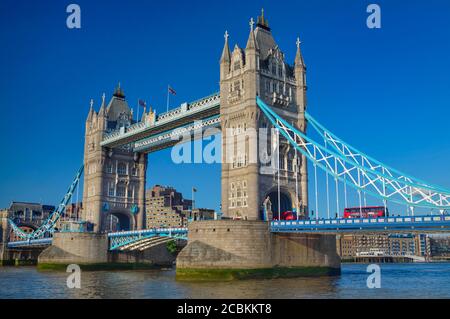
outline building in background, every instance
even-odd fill
[[[191,210],[182,211],[188,222],[189,221],[202,220],[206,220],[217,219],[216,213],[215,210],[211,209],[201,208],[195,208]]]
[[[45,205],[37,203],[21,202],[17,202],[13,201],[10,206],[10,207],[2,211],[2,217],[13,220],[16,225],[26,233],[30,233],[37,229],[49,216],[55,209],[55,206],[49,205]],[[2,237],[5,238],[9,236],[9,241],[22,240],[13,233],[10,234],[2,234]]]
[[[411,234],[389,234],[390,254],[392,256],[418,255],[418,251],[416,249],[416,244],[415,235]]]
[[[420,256],[425,257],[431,256],[430,242],[429,238],[427,234],[417,234],[415,238],[416,246],[415,244],[416,250],[416,255]]]
[[[428,236],[429,242],[429,246],[430,252],[432,257],[441,258],[439,257],[449,258],[450,256],[450,234],[432,234]]]
[[[338,252],[342,259],[366,256],[395,256],[418,255],[418,253],[415,235],[409,234],[384,234],[346,234],[338,236],[337,245]]]
[[[216,214],[214,210],[211,209],[199,208],[192,209],[192,200],[188,199],[184,199],[182,194],[172,187],[168,186],[155,185],[155,186],[146,191],[146,228],[171,227],[186,227],[189,221],[197,220],[214,219]]]

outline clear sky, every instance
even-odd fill
[[[308,68],[308,111],[344,140],[389,165],[423,179],[450,188],[450,1],[417,1],[298,1],[130,1],[105,0],[41,1],[1,0],[0,5],[0,106],[1,110],[0,207],[7,207],[12,200],[35,201],[52,204],[58,203],[83,160],[84,124],[89,108],[89,101],[92,97],[98,110],[103,92],[110,98],[116,84],[120,81],[130,104],[135,107],[138,98],[145,99],[160,112],[165,110],[167,85],[171,84],[178,94],[171,101],[172,107],[218,91],[219,63],[225,29],[230,33],[230,45],[245,46],[249,30],[249,17],[256,18],[263,6],[276,40],[289,62],[293,64],[296,37],[301,36],[304,58]],[[192,184],[197,188],[197,206],[218,208],[220,201],[220,165],[174,165],[170,159],[170,150],[150,154],[147,185],[160,184],[172,185],[189,197]],[[373,2],[381,6],[382,28],[375,30],[366,28],[366,6]],[[66,28],[66,5],[77,2],[81,8],[81,30],[73,30]]]

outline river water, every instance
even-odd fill
[[[381,264],[381,288],[368,289],[366,284],[368,276],[367,265],[359,264],[343,264],[341,276],[329,277],[284,279],[249,280],[216,283],[192,282],[179,282],[175,280],[175,269],[165,270],[117,271],[97,271],[81,273],[81,289],[68,289],[66,283],[68,274],[64,272],[39,271],[34,267],[0,267],[0,299],[17,298],[157,298],[292,298],[450,298],[450,263],[425,263],[423,264]]]

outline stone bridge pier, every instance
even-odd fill
[[[335,275],[340,274],[340,259],[336,250],[336,235],[297,233],[271,233],[267,222],[261,221],[226,220],[200,221],[191,223],[189,227],[188,244],[180,253],[177,258],[176,277],[180,280],[226,280],[252,278],[290,277],[300,276]]]

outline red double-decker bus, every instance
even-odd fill
[[[369,206],[365,207],[359,207],[345,208],[344,211],[343,217],[346,218],[370,218],[383,217],[388,216],[389,213],[387,208],[383,206]]]
[[[283,220],[296,220],[297,218],[296,212],[290,211],[285,211],[280,214],[280,219]],[[273,220],[278,220],[278,215],[279,214],[275,213],[273,215]]]

